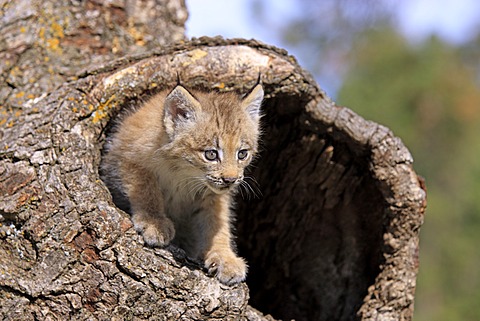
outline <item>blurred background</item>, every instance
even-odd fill
[[[205,0],[186,0],[190,15],[187,25],[187,36],[192,37],[221,35],[225,37],[254,38],[286,49],[298,59],[301,65],[312,73],[321,87],[340,105],[345,105],[364,117],[385,125],[401,138],[413,154],[416,172],[426,178],[428,192],[428,205],[425,223],[421,231],[420,272],[418,278],[414,321],[457,321],[480,320],[480,0],[321,0],[231,0],[227,1]]]

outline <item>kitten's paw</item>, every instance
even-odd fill
[[[245,280],[247,271],[247,266],[245,262],[242,258],[238,257],[234,253],[223,254],[219,252],[212,252],[207,255],[205,262],[205,266],[210,274],[214,275],[223,283],[228,285],[232,285],[240,282]]]
[[[132,217],[135,229],[142,234],[145,242],[147,244],[150,246],[161,247],[168,245],[175,235],[175,230],[173,222],[169,219],[165,217],[165,218],[155,220],[153,223],[136,219],[134,215],[133,217]]]

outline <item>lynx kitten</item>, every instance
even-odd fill
[[[170,92],[162,92],[154,96],[136,111],[123,120],[108,144],[102,166],[103,177],[118,204],[130,209],[135,229],[142,234],[146,243],[151,246],[164,246],[172,242],[185,249],[189,256],[203,259],[209,272],[216,275],[220,281],[226,284],[233,284],[245,280],[247,268],[245,261],[236,255],[232,247],[232,238],[230,228],[232,197],[239,185],[243,183],[244,170],[256,153],[259,135],[260,108],[264,94],[262,85],[258,84],[243,97],[233,93],[223,93],[188,91],[179,84]]]

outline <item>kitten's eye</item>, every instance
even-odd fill
[[[210,161],[214,161],[218,159],[218,152],[215,150],[206,150],[204,153],[205,158]]]
[[[244,149],[243,149],[239,151],[238,150],[237,156],[239,160],[244,160],[248,155],[248,150]]]

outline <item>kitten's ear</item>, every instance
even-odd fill
[[[195,112],[201,108],[200,103],[185,88],[178,84],[165,98],[164,109],[164,122],[167,133],[172,138],[176,129],[187,122],[195,119]]]
[[[261,116],[260,110],[262,102],[264,97],[264,93],[263,88],[261,84],[257,84],[251,91],[244,96],[242,103],[243,106],[247,112],[252,118],[254,121],[258,121]]]

